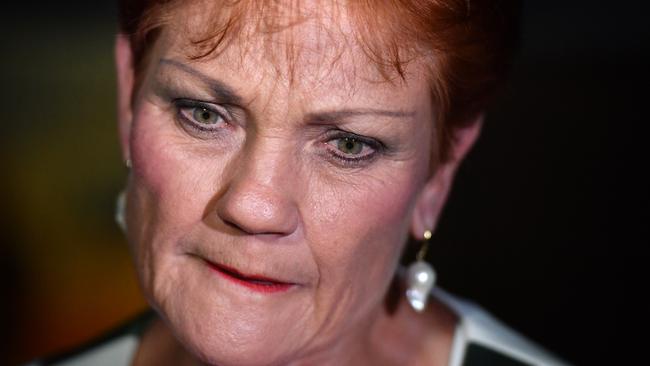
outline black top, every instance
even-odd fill
[[[472,302],[458,298],[436,287],[432,295],[455,312],[459,320],[456,329],[448,366],[528,366],[535,365],[564,366],[568,365],[550,353],[501,323],[480,307]],[[153,319],[157,316],[154,311],[148,310],[123,324],[112,331],[81,347],[54,357],[34,361],[27,366],[53,365],[62,366],[79,366],[83,365],[104,366],[130,365],[134,356],[143,333]]]

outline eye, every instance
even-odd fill
[[[174,102],[180,120],[184,126],[195,130],[206,131],[214,131],[223,128],[225,124],[230,122],[230,115],[227,109],[217,104],[209,103],[186,99],[179,99]]]
[[[383,144],[379,141],[372,138],[365,137],[342,131],[337,131],[332,135],[328,136],[326,143],[328,147],[328,155],[335,159],[337,163],[341,163],[346,167],[357,167],[370,162],[374,158],[383,151]]]
[[[342,152],[348,155],[356,155],[360,154],[363,150],[364,144],[353,137],[346,137],[337,139],[337,148]]]
[[[179,108],[179,112],[181,116],[193,123],[209,128],[221,123],[225,122],[225,120],[221,113],[213,110],[207,106],[203,105],[188,106],[184,106],[180,105]]]
[[[194,107],[192,110],[192,116],[194,120],[202,124],[207,124],[209,125],[218,123],[221,119],[220,115],[204,107]]]

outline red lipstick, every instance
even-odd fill
[[[233,268],[218,264],[205,260],[209,268],[221,276],[235,283],[246,287],[257,292],[268,293],[287,291],[296,284],[283,282],[257,275],[244,274]]]

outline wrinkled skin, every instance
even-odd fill
[[[475,139],[478,127],[460,132],[454,159],[430,172],[433,125],[433,108],[421,65],[414,61],[406,67],[406,80],[385,81],[357,46],[331,47],[348,42],[343,33],[329,32],[323,37],[322,24],[307,21],[277,35],[279,55],[288,44],[303,50],[292,65],[268,54],[261,37],[249,39],[246,48],[234,41],[219,56],[190,61],[186,54],[188,41],[182,25],[169,25],[157,41],[139,89],[134,91],[128,40],[118,36],[117,48],[120,132],[124,157],[132,162],[128,185],[127,216],[128,236],[143,292],[165,323],[158,326],[173,333],[192,357],[207,363],[225,365],[303,364],[342,364],[371,359],[377,355],[377,340],[393,320],[385,309],[384,300],[409,234],[419,238],[424,230],[434,228],[458,162]],[[261,293],[224,279],[208,267],[206,260],[293,284],[287,291]]]

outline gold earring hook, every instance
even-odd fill
[[[424,240],[422,244],[422,246],[416,256],[417,261],[422,261],[425,259],[428,248],[429,240],[430,240],[432,236],[432,232],[429,230],[425,230],[424,234],[423,235]]]

